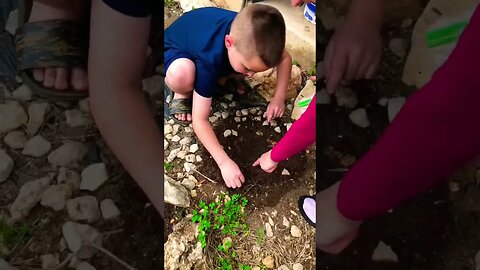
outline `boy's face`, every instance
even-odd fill
[[[251,59],[247,59],[237,48],[234,44],[234,38],[230,35],[226,35],[225,40],[225,45],[228,51],[228,55],[230,63],[234,70],[239,73],[243,74],[247,76],[253,76],[257,72],[261,72],[267,70],[268,68],[258,56],[252,57]]]

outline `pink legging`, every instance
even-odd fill
[[[470,22],[464,31],[456,47],[447,61],[434,75],[429,83],[412,95],[374,147],[346,174],[339,188],[337,203],[340,213],[347,218],[354,220],[364,220],[383,213],[409,199],[445,181],[456,170],[460,168],[480,154],[480,7],[478,7]]]

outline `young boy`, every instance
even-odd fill
[[[219,143],[208,120],[210,114],[212,99],[218,78],[237,72],[249,76],[273,67],[277,67],[278,78],[276,92],[267,109],[267,121],[283,115],[285,104],[285,96],[291,71],[291,58],[285,49],[285,24],[282,16],[278,10],[270,6],[258,4],[248,6],[238,13],[217,8],[203,8],[187,12],[166,29],[164,38],[165,50],[164,56],[165,70],[165,88],[171,95],[166,99],[171,115],[175,121],[185,123],[192,122],[193,128],[199,139],[212,156],[220,168],[223,178],[227,186],[233,188],[240,187],[245,180],[237,164],[228,156]]]

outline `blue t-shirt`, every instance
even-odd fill
[[[195,91],[202,96],[208,98],[212,97],[216,87],[217,80],[221,77],[234,73],[234,71],[230,64],[224,41],[225,35],[229,34],[231,25],[237,13],[235,12],[213,7],[206,7],[193,10],[184,14],[165,30],[164,35],[165,61],[167,61],[168,50],[182,54],[187,54],[196,66]]]

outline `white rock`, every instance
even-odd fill
[[[192,142],[192,138],[190,137],[183,137],[185,138],[181,139],[179,143],[181,144],[179,145],[188,145]]]
[[[274,130],[278,133],[281,133],[281,131],[280,127],[277,126],[277,128],[276,126]]]
[[[239,122],[241,122],[241,118],[239,117],[234,117],[234,121],[238,123]]]
[[[167,148],[168,150],[169,142],[168,141],[164,139],[164,152]]]
[[[54,268],[59,265],[59,254],[45,254],[47,255],[43,255],[40,257],[42,262],[42,269],[50,269]]]
[[[257,113],[257,116],[261,116],[260,117],[263,115],[263,111],[259,109]],[[288,106],[287,105],[287,107],[288,107]]]
[[[398,262],[398,257],[395,253],[391,248],[391,247],[385,244],[384,242],[380,241],[377,247],[374,251],[372,256],[372,260],[375,261],[395,262]]]
[[[283,217],[283,220],[282,225],[283,225],[288,228],[289,226],[290,228],[290,223],[288,219],[285,217]]]
[[[85,98],[81,100],[78,103],[79,108],[82,112],[86,113],[90,113],[90,111],[89,98]]]
[[[223,109],[228,109],[228,105],[226,103],[222,102],[220,104]]]
[[[165,137],[167,140],[171,140],[173,137],[173,135],[171,134],[166,134]]]
[[[280,174],[285,175],[290,175],[289,171],[287,169],[283,169],[282,173]]]
[[[10,101],[4,104],[0,104],[0,133],[4,133],[15,129],[27,123],[28,118],[23,107],[22,107],[18,101]]]
[[[27,141],[27,138],[23,131],[11,131],[3,138],[4,143],[12,149],[22,149],[25,145]]]
[[[224,95],[224,98],[231,101],[233,100],[233,94],[228,94]]]
[[[304,269],[302,264],[298,263],[295,263],[293,266],[293,270],[303,270]]]
[[[287,109],[291,111],[292,109],[293,111],[293,105],[291,104],[289,104],[285,107],[287,107]]]
[[[223,134],[225,136],[223,137],[228,137],[232,135],[232,131],[228,129],[226,130],[225,130]]]
[[[28,111],[29,118],[27,126],[27,132],[32,136],[36,134],[42,125],[43,125],[46,113],[49,111],[50,107],[49,103],[43,102],[36,102],[38,103],[34,103],[29,106]]]
[[[113,219],[119,216],[120,215],[120,211],[119,210],[113,201],[114,200],[109,199],[105,199],[100,203],[100,207],[103,219],[108,220]]]
[[[16,199],[11,206],[10,209],[11,216],[13,221],[17,221],[24,217],[28,216],[29,213],[34,206],[40,201],[40,197],[43,192],[48,188],[51,181],[50,177],[44,177],[42,178],[25,183],[20,189]]]
[[[249,111],[250,114],[255,115],[256,115],[257,111],[257,109],[255,108],[251,108]]]
[[[188,126],[184,128],[184,131],[187,133],[192,133],[193,131],[194,130],[190,127]]]
[[[188,191],[180,184],[179,184],[172,179],[166,175],[164,175],[164,202],[172,204],[181,207],[189,207],[190,205],[190,198],[188,194]]]
[[[187,151],[183,150],[179,151],[177,154],[177,158],[184,159],[185,159],[186,155],[187,155]]]
[[[61,167],[58,172],[57,180],[57,184],[60,185],[64,184],[69,186],[70,187],[72,191],[76,191],[80,189],[80,185],[81,179],[80,175],[76,172],[72,170],[68,169],[64,167]]]
[[[82,180],[81,181],[80,188],[81,190],[85,190],[94,191],[99,187],[106,181],[108,180],[108,175],[105,164],[103,163],[95,163],[97,164],[92,164],[90,165],[81,172],[81,176]]]
[[[262,118],[259,116],[257,116],[252,119],[255,121],[260,122]]]
[[[291,123],[287,123],[285,124],[287,131],[290,129],[293,124]]]
[[[350,88],[343,87],[341,87],[335,91],[335,94],[338,106],[343,106],[347,108],[355,108],[358,102],[356,95],[355,91],[354,93]]]
[[[268,219],[268,223],[273,227],[274,227],[274,221],[273,220],[269,215]]]
[[[216,116],[211,116],[210,118],[209,116],[209,121],[212,123],[216,123],[218,121],[218,117]]]
[[[0,258],[0,269],[5,270],[16,270],[18,269],[8,264],[4,259]]]
[[[297,238],[301,237],[302,233],[302,232],[297,226],[293,225],[292,224],[291,230],[291,234],[292,236]]]
[[[52,148],[51,144],[40,135],[37,135],[28,140],[23,149],[22,154],[35,157],[39,157],[43,156],[48,153],[51,149]]]
[[[83,262],[81,263],[77,266],[76,270],[96,270],[96,268],[92,266],[92,265],[87,262]]]
[[[361,108],[360,108],[353,111],[349,114],[349,119],[356,125],[362,128],[365,128],[369,126],[370,124],[367,114],[365,109]]]
[[[234,130],[231,131],[233,136],[238,136],[238,132]]]
[[[201,162],[203,159],[200,157],[202,156],[196,155],[196,162]]]
[[[69,216],[73,221],[84,221],[88,223],[94,222],[98,220],[101,215],[100,211],[96,197],[92,196],[83,196],[72,199],[68,200],[66,205]]]
[[[197,168],[196,167],[195,165],[191,163],[185,162],[184,164],[184,168],[187,173],[190,173]]]
[[[331,98],[326,89],[322,89],[317,93],[316,100],[317,98],[316,103],[319,104],[330,104],[331,102]]]
[[[269,223],[265,223],[265,228],[267,237],[271,238],[272,236],[273,238],[273,233],[271,225]]]
[[[5,31],[9,32],[12,36],[14,36],[18,27],[18,13],[19,13],[18,9],[13,10],[15,11],[10,12],[10,13],[7,18],[7,20],[5,26]],[[4,269],[0,267],[0,269],[1,269],[3,270]]]
[[[242,117],[243,116],[247,116],[249,114],[249,110],[247,109],[242,109],[241,112]]]
[[[394,38],[390,40],[389,45],[389,49],[397,56],[401,58],[402,58],[406,55],[408,43],[407,40],[400,38]]]
[[[69,248],[72,252],[76,253],[76,257],[80,259],[87,259],[92,257],[97,251],[95,248],[88,245],[84,245],[83,242],[92,243],[101,246],[102,242],[102,235],[96,230],[92,227],[88,225],[84,224],[80,224],[69,221],[62,226],[62,232],[65,239]]]
[[[256,131],[256,135],[261,136],[263,136],[263,132],[259,131]]]
[[[12,158],[7,154],[7,152],[2,149],[0,149],[0,183],[6,181],[10,175],[14,167],[14,162]]]
[[[171,162],[176,158],[178,153],[180,152],[182,148],[180,148],[182,147],[178,148],[171,150],[171,151],[168,157],[167,158],[167,162]]]
[[[241,118],[242,122],[245,122],[247,119],[247,117],[243,117]]]
[[[194,154],[190,154],[185,156],[185,161],[190,162],[188,163],[193,163],[197,160],[196,159]]]
[[[169,119],[171,120],[167,121],[168,124],[173,125],[175,124],[175,121],[173,119]]]
[[[185,187],[190,190],[194,189],[196,185],[195,182],[188,178],[185,179],[184,178],[181,184]]]
[[[190,153],[194,153],[198,151],[199,147],[198,144],[192,144],[191,146],[190,144],[189,151]]]
[[[269,125],[268,121],[265,120],[262,124],[264,126],[268,126]]]
[[[171,140],[173,142],[178,142],[182,139],[177,135],[174,135]]]
[[[222,115],[221,112],[217,111],[212,114],[218,118],[221,118]],[[227,107],[228,109],[228,106]]]
[[[164,135],[169,134],[173,132],[173,127],[169,124],[165,124],[164,127]]]
[[[383,97],[378,100],[378,104],[381,106],[386,106],[388,103],[388,99],[384,97]]]
[[[228,112],[222,112],[221,115],[222,118],[224,119],[228,118],[229,114]]]
[[[173,126],[173,130],[172,134],[175,135],[179,132],[180,126],[179,124],[174,124]]]
[[[277,125],[277,121],[276,120],[272,120],[271,119],[270,124],[272,127],[276,127]]]
[[[196,190],[191,190],[190,193],[191,197],[193,198],[197,197],[197,193]]]
[[[66,202],[72,195],[72,191],[71,187],[65,184],[61,184],[59,185],[53,185],[48,188],[42,193],[41,198],[40,204],[45,207],[49,207],[56,211],[59,211],[65,208]]]
[[[85,117],[82,111],[75,109],[71,109],[73,110],[66,110],[65,113],[66,118],[66,122],[70,127],[74,127],[85,126],[90,123],[87,117]]]
[[[392,122],[395,117],[402,107],[406,101],[407,100],[403,97],[398,97],[396,98],[392,98],[388,100],[388,113],[389,121]]]
[[[21,86],[12,92],[12,97],[20,101],[24,102],[32,100],[33,96],[33,93],[29,86],[25,84],[22,84]]]
[[[76,142],[68,142],[51,152],[48,156],[48,161],[55,167],[66,167],[71,166],[81,161],[84,157],[88,151],[86,147],[82,143]]]
[[[71,258],[68,265],[68,268],[72,269],[76,269],[77,268],[79,264],[81,264],[83,261],[76,256],[72,253],[68,255],[71,255]]]
[[[241,111],[239,110],[238,109],[235,113],[235,114],[237,117],[241,117],[242,115]]]
[[[262,264],[266,266],[266,268],[271,269],[275,268],[274,267],[275,263],[274,259],[270,256],[268,256],[263,259],[262,260]]]
[[[281,266],[276,269],[278,270],[289,270],[289,268],[285,265],[281,265]]]

